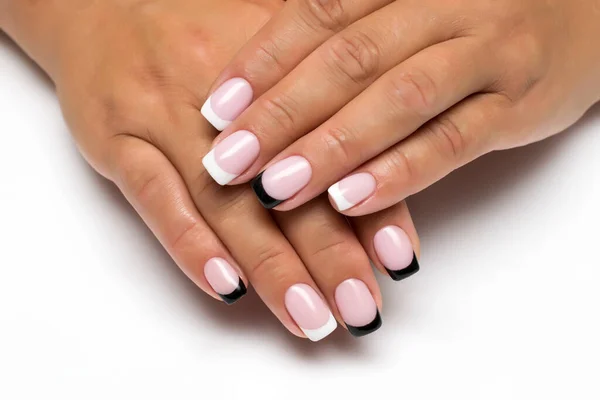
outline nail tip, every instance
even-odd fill
[[[413,254],[413,259],[410,265],[402,270],[395,271],[385,268],[391,278],[395,281],[400,281],[405,279],[419,272],[420,268],[419,263],[415,254]]]
[[[242,282],[241,278],[238,287],[231,293],[226,295],[220,294],[219,293],[219,297],[228,305],[231,305],[235,303],[239,300],[245,295],[247,294],[247,288],[243,281]]]
[[[259,175],[254,178],[251,182],[251,186],[256,196],[263,207],[267,209],[271,209],[284,202],[281,200],[275,199],[268,194],[265,190],[262,183],[262,177],[265,172],[261,172]]]
[[[361,327],[357,327],[349,325],[346,326],[350,334],[351,334],[355,337],[362,337],[370,334],[376,331],[381,328],[382,324],[382,319],[378,310],[376,316],[372,322],[367,325]]]
[[[341,211],[345,211],[353,207],[355,205],[347,201],[347,200],[343,195],[339,188],[339,183],[337,183],[328,188],[328,193],[331,197],[337,210],[341,212]]]
[[[202,163],[208,173],[215,182],[222,186],[226,185],[230,182],[238,176],[225,171],[219,166],[215,158],[215,152],[213,148],[202,160]]]
[[[227,126],[231,124],[232,121],[228,121],[221,118],[214,112],[210,103],[211,101],[211,97],[209,97],[204,104],[201,109],[201,113],[208,122],[217,130],[222,131],[227,128]]]
[[[319,328],[311,330],[301,328],[306,337],[313,342],[317,342],[325,338],[335,331],[338,325],[336,320],[334,316],[330,312],[329,318],[326,324]]]

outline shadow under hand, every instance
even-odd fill
[[[425,190],[411,197],[408,201],[415,224],[422,240],[427,241],[429,237],[435,236],[433,231],[442,230],[449,221],[460,219],[482,207],[486,207],[497,198],[510,195],[513,191],[535,179],[535,172],[549,163],[564,147],[567,141],[574,140],[582,126],[600,121],[600,104],[597,104],[577,123],[566,131],[543,141],[519,148],[491,153],[459,169]]]

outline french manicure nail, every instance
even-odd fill
[[[244,283],[235,270],[227,261],[221,258],[212,258],[205,264],[204,271],[205,276],[208,282],[213,289],[221,298],[226,304],[232,304],[238,300],[247,293],[247,289]]]
[[[232,134],[215,146],[202,160],[203,164],[208,172],[215,181],[221,185],[226,185],[246,170],[257,159],[260,149],[260,145],[255,135],[248,131],[239,131]]]
[[[275,207],[293,196],[309,183],[312,175],[312,169],[309,162],[304,158],[300,156],[292,156],[276,163],[268,168],[256,177],[252,182],[252,187],[261,203],[265,208],[270,209]]]
[[[375,192],[376,186],[375,178],[370,173],[359,173],[343,179],[330,187],[328,191],[336,207],[340,211],[344,211],[349,209],[360,203],[369,197]]]
[[[313,288],[306,284],[297,284],[290,287],[285,294],[285,306],[291,316],[309,340],[316,342],[324,338],[334,331],[337,326],[337,322],[326,304]]]
[[[406,232],[397,226],[387,226],[377,232],[374,238],[374,248],[379,259],[386,269],[391,278],[398,282],[418,272],[420,268],[411,242]]]
[[[382,325],[382,321],[375,301],[365,283],[356,279],[348,279],[340,284],[335,291],[335,301],[348,330],[353,336],[358,337],[367,335],[379,329]]]
[[[251,85],[244,78],[233,78],[222,84],[206,101],[201,109],[202,114],[217,130],[222,131],[230,124],[251,104],[253,97],[253,91]]]

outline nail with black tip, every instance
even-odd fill
[[[336,289],[335,294],[335,299],[337,307],[345,323],[348,330],[353,336],[358,337],[364,336],[374,332],[382,326],[382,320],[376,303],[368,287],[363,281],[356,279],[348,279],[340,284]]]
[[[374,237],[374,247],[379,260],[383,265],[392,279],[398,281],[408,278],[418,272],[420,268],[410,239],[404,230],[397,226],[390,225],[379,230]]]
[[[272,165],[254,179],[251,185],[261,203],[266,208],[270,210],[296,194],[309,183],[312,175],[312,170],[310,164],[304,157],[298,156],[291,156]]]
[[[205,277],[212,288],[226,304],[233,304],[247,293],[247,288],[243,281],[233,267],[225,260],[221,258],[216,257],[209,260],[206,264],[204,270]]]

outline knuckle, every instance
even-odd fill
[[[342,34],[332,40],[330,44],[324,48],[325,53],[323,56],[325,62],[334,72],[338,76],[350,81],[358,84],[368,82],[374,78],[379,68],[381,57],[381,52],[379,47],[374,40],[369,37],[366,33],[360,31],[349,34]]]
[[[317,29],[324,29],[335,32],[342,30],[348,24],[348,18],[347,16],[341,0],[301,0],[301,8],[308,17],[306,23],[310,26]]]
[[[247,272],[251,280],[255,277],[271,277],[274,275],[274,271],[277,271],[281,265],[286,265],[282,261],[286,253],[284,249],[266,244],[261,248],[257,250],[254,261],[249,264]]]
[[[268,97],[261,101],[261,108],[265,111],[267,119],[266,123],[275,125],[284,132],[293,132],[295,127],[297,126],[297,104],[291,97],[283,93],[281,93],[276,95]]]
[[[191,191],[194,199],[202,203],[206,202],[210,202],[210,198],[215,196],[220,186],[217,184],[215,182],[205,168],[201,168],[193,180],[191,184]]]
[[[228,190],[218,185],[216,196],[212,200],[213,204],[210,205],[216,214],[220,215],[224,218],[234,218],[238,219],[240,215],[246,215],[251,214],[249,205],[253,203],[247,200],[251,198],[245,188],[236,188],[232,190]]]
[[[176,233],[172,238],[168,239],[166,244],[167,248],[176,253],[183,249],[187,248],[191,243],[196,243],[198,238],[199,223],[195,220],[188,222],[188,224],[182,227],[180,231]]]
[[[278,55],[282,53],[281,48],[274,39],[265,39],[258,44],[255,50],[255,56],[265,64],[266,64],[266,69],[274,68],[278,72],[282,72],[286,70],[285,65],[281,61]],[[244,68],[247,72],[251,73],[255,68],[254,64],[252,62],[249,66]]]
[[[414,163],[405,151],[402,146],[396,146],[390,149],[390,157],[386,158],[387,169],[390,176],[394,176],[394,180],[398,180],[401,182],[413,182],[416,178],[416,170]]]
[[[143,168],[136,162],[134,158],[128,156],[129,152],[121,150],[116,150],[114,156],[115,174],[114,181],[123,191],[131,196],[136,203],[143,207],[148,206],[156,197],[161,195],[164,191],[167,178],[161,169],[155,169]]]
[[[322,256],[334,260],[339,260],[346,257],[351,253],[351,249],[347,240],[341,239],[336,239],[338,240],[328,241],[321,244],[311,251],[311,257],[318,257]]]
[[[195,179],[192,181],[190,190],[195,201],[199,208],[201,207],[204,212],[208,211],[220,215],[225,215],[238,216],[242,213],[247,212],[246,207],[247,203],[244,199],[244,195],[248,194],[243,187],[236,187],[226,188],[219,185],[212,178],[204,168],[197,175]]]
[[[426,125],[425,129],[427,132],[436,143],[440,143],[442,147],[442,153],[445,154],[450,155],[454,161],[461,161],[466,151],[467,141],[464,134],[452,120],[450,117],[444,116],[440,116]]]
[[[438,96],[438,88],[436,83],[429,74],[421,70],[413,69],[412,71],[400,74],[399,76],[391,80],[390,88],[388,93],[390,101],[394,108],[402,112],[411,111],[421,115],[427,115],[431,113],[437,102]]]
[[[342,163],[339,165],[349,165],[357,156],[354,144],[356,136],[351,129],[340,127],[327,130],[324,134],[322,138],[323,143],[326,150],[326,154],[333,156],[337,162]]]

